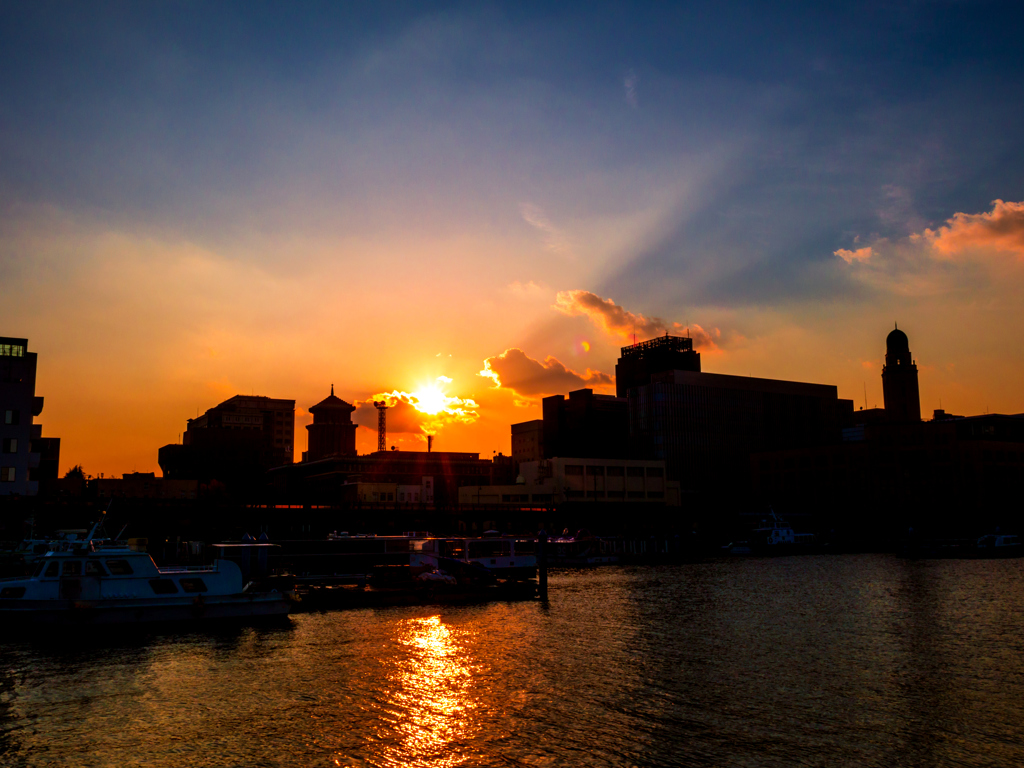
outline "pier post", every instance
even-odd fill
[[[538,534],[537,541],[538,590],[541,599],[547,600],[547,550],[548,536],[545,530],[541,529]]]

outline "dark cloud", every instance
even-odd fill
[[[411,433],[422,434],[428,416],[418,411],[409,403],[399,400],[394,403],[392,407],[388,408],[386,416],[386,426],[388,433]],[[376,431],[378,423],[378,412],[371,399],[366,401],[356,401],[356,410],[353,416],[353,422]]]
[[[484,368],[479,375],[493,379],[498,386],[513,390],[519,394],[527,397],[561,393],[585,387],[611,387],[615,379],[610,375],[588,369],[582,375],[568,368],[556,358],[549,356],[543,361],[533,359],[517,348],[509,348],[499,355],[484,360]]]

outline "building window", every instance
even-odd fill
[[[16,344],[0,344],[0,356],[24,357],[24,346]]]
[[[565,465],[565,475],[570,476],[577,475],[583,475],[584,469],[582,465]]]
[[[608,466],[607,469],[607,477],[624,477],[624,468],[621,466]]]
[[[2,446],[3,453],[11,453],[9,454],[17,453],[18,445],[17,438],[8,438],[3,440]]]
[[[653,468],[649,467],[647,470],[647,476],[654,478],[659,478],[663,477],[664,473],[662,468]]]
[[[627,477],[644,477],[644,467],[627,467]]]
[[[15,482],[15,467],[2,467],[0,470],[0,482]]]
[[[7,425],[18,425],[20,421],[20,412],[17,410],[6,410],[5,413],[4,423]]]

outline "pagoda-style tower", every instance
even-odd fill
[[[911,356],[908,338],[905,333],[896,328],[887,336],[885,362],[882,372],[884,406],[887,422],[917,422],[921,420],[920,402],[917,367]]]
[[[332,456],[356,455],[355,434],[357,426],[352,421],[351,415],[355,410],[354,406],[336,397],[332,384],[330,396],[308,409],[313,415],[313,423],[306,426],[308,437],[308,449],[303,456],[306,461],[314,461]]]

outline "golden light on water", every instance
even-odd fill
[[[402,714],[392,726],[400,735],[401,743],[388,751],[387,765],[408,765],[455,766],[464,764],[470,757],[454,745],[468,741],[479,727],[475,722],[474,711],[478,705],[471,693],[472,660],[465,644],[458,642],[453,630],[442,622],[440,616],[404,621],[398,627],[398,641],[406,653],[388,680],[395,686],[390,698],[394,712]]]

